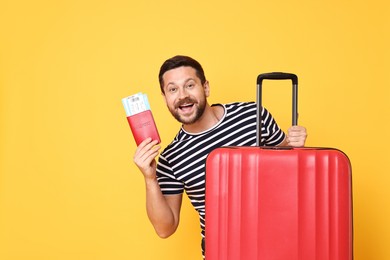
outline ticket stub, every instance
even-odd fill
[[[131,116],[145,111],[150,109],[150,105],[146,94],[139,92],[139,93],[123,98],[122,101],[127,116]]]

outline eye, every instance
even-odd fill
[[[193,88],[195,84],[194,83],[190,83],[185,86],[188,88]]]
[[[178,88],[173,86],[172,86],[168,88],[168,92],[173,93],[175,93],[176,92]]]

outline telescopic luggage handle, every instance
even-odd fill
[[[292,80],[292,125],[298,125],[298,110],[297,106],[298,94],[298,79],[297,75],[291,73],[277,72],[272,72],[270,73],[265,73],[258,75],[257,80],[257,133],[257,137],[256,142],[257,146],[261,146],[261,132],[262,122],[261,118],[262,98],[262,84],[263,80]]]

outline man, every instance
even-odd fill
[[[199,213],[203,239],[205,226],[205,161],[207,156],[213,149],[223,146],[256,146],[256,104],[252,102],[238,102],[224,105],[218,104],[209,106],[207,99],[210,94],[210,87],[200,64],[195,60],[186,56],[176,56],[165,61],[160,70],[159,77],[161,91],[167,106],[172,115],[183,125],[175,138],[162,152],[157,163],[156,158],[161,147],[149,138],[145,140],[137,147],[133,160],[144,176],[146,187],[147,214],[158,235],[163,238],[169,237],[175,232],[179,224],[180,212],[184,190],[190,199],[192,204]],[[289,128],[287,136],[279,127],[269,112],[263,107],[262,112],[263,123],[262,128],[262,139],[267,146],[292,146],[297,147],[304,146],[307,134],[305,127],[295,126]],[[204,254],[204,238],[202,248]]]

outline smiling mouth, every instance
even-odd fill
[[[177,107],[181,110],[186,110],[190,109],[195,105],[192,103],[190,104],[186,104],[180,105]]]
[[[187,111],[191,110],[195,103],[195,101],[190,98],[186,98],[182,100],[176,104],[176,109],[178,109],[182,111]]]

